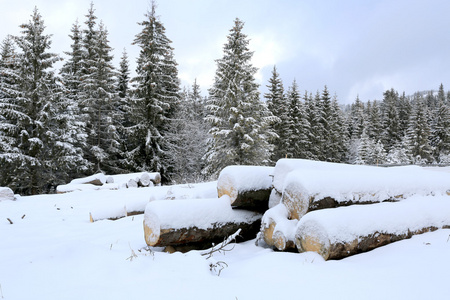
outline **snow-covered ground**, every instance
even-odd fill
[[[198,251],[170,254],[162,252],[161,248],[146,249],[143,227],[143,215],[131,216],[114,221],[102,220],[93,223],[89,223],[89,213],[95,211],[103,213],[105,217],[124,206],[128,211],[142,209],[149,201],[166,199],[210,198],[216,195],[216,182],[196,185],[168,186],[133,189],[79,191],[65,194],[18,197],[16,201],[0,201],[0,299],[78,299],[309,299],[450,299],[450,229],[444,229],[421,235],[338,261],[325,261],[316,253],[292,253],[276,252],[267,248],[256,246],[254,240],[236,245],[231,251],[214,254],[213,258],[208,260]],[[214,273],[209,265],[221,262]]]

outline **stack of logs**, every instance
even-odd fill
[[[220,242],[240,229],[239,240],[246,240],[253,239],[260,230],[262,213],[268,209],[268,202],[272,184],[273,167],[243,166],[229,166],[222,171],[218,180],[218,199],[189,199],[165,201],[153,201],[148,204],[145,211],[144,224],[145,242],[150,246],[166,247],[167,251],[187,251],[193,249],[203,249],[211,247],[212,243]],[[251,182],[247,179],[251,178]]]
[[[450,214],[438,211],[444,205],[450,213],[450,201],[446,200],[433,208],[431,200],[420,204],[405,199],[417,193],[424,195],[449,195],[449,191],[441,186],[446,186],[445,181],[450,182],[449,174],[424,170],[417,167],[402,167],[408,169],[369,167],[299,160],[283,159],[277,162],[274,173],[274,188],[271,195],[271,208],[265,213],[262,221],[261,236],[267,244],[281,251],[295,250],[300,252],[313,251],[318,253],[325,259],[339,259],[376,248],[399,240],[409,238],[413,235],[444,228],[450,228]],[[396,222],[394,231],[383,223],[395,223],[396,218],[401,219],[407,211],[416,211],[422,206],[422,212],[425,216],[410,214],[408,224]],[[334,238],[343,235],[351,238],[344,239]],[[426,214],[423,210],[427,206],[431,207]],[[404,177],[410,171],[414,175],[410,177]],[[365,229],[357,228],[365,223]],[[402,202],[401,206],[395,203]],[[422,177],[418,181],[417,176]],[[382,216],[388,216],[387,220]],[[361,220],[362,215],[365,219]]]
[[[151,202],[147,205],[144,220],[145,241],[150,246],[160,246],[178,250],[201,249],[210,246],[212,242],[220,242],[240,228],[245,239],[253,239],[257,235],[269,246],[280,251],[318,252],[324,259],[338,259],[373,249],[421,233],[449,227],[450,223],[450,201],[445,197],[435,197],[439,203],[435,206],[432,197],[423,197],[420,205],[408,199],[415,195],[448,195],[446,182],[450,182],[450,174],[425,170],[418,167],[388,168],[350,165],[295,159],[280,159],[275,167],[235,166],[225,168],[221,173],[217,185],[219,199],[200,199]],[[403,220],[408,211],[408,222],[399,221],[395,224],[395,219]],[[385,223],[394,224],[395,231]],[[413,176],[403,176],[409,173]]]

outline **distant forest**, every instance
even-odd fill
[[[215,179],[224,167],[230,165],[274,165],[279,158],[299,158],[356,164],[382,165],[397,164],[450,164],[450,94],[445,92],[442,84],[434,91],[405,95],[393,89],[385,91],[381,100],[364,102],[357,97],[352,105],[340,106],[336,95],[330,95],[327,86],[318,92],[300,91],[295,80],[285,89],[275,65],[267,85],[269,91],[261,96],[255,77],[256,69],[251,63],[253,53],[248,49],[249,39],[243,32],[244,22],[235,18],[223,49],[223,56],[216,60],[217,69],[207,97],[202,97],[199,85],[194,81],[190,87],[181,88],[173,48],[153,4],[140,23],[142,31],[135,34],[134,44],[140,47],[135,76],[130,77],[129,58],[125,50],[118,66],[114,66],[106,26],[96,17],[93,3],[89,8],[82,24],[74,23],[70,32],[71,44],[63,60],[60,55],[50,52],[51,34],[45,33],[44,21],[37,8],[32,12],[30,20],[20,26],[23,32],[18,36],[7,36],[0,45],[0,186],[8,186],[18,193],[27,195],[52,192],[57,184],[68,183],[71,179],[96,173],[116,174],[143,171],[160,172],[164,183],[196,182]],[[55,70],[54,63],[63,61],[61,69]]]

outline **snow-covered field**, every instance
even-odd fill
[[[114,221],[102,220],[93,223],[89,223],[89,213],[104,214],[105,217],[124,207],[129,211],[142,209],[150,200],[217,197],[216,182],[195,185],[169,186],[115,190],[89,190],[57,195],[46,195],[18,197],[16,201],[0,201],[0,299],[12,300],[35,299],[222,299],[443,299],[450,299],[450,230],[446,229],[424,234],[361,254],[337,261],[325,261],[316,253],[283,253],[255,245],[255,240],[237,244],[231,251],[215,254],[211,260],[202,255],[202,251],[168,254],[160,248],[147,249],[144,238],[143,225],[143,215],[131,216]],[[211,271],[210,265],[218,262],[223,268],[218,276],[219,267]]]

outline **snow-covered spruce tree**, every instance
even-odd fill
[[[180,100],[177,64],[174,58],[170,39],[165,35],[165,28],[156,13],[156,5],[153,1],[150,13],[145,14],[146,19],[139,24],[143,27],[141,32],[135,36],[134,44],[141,48],[137,63],[136,76],[132,80],[135,87],[132,102],[132,125],[127,129],[134,134],[129,138],[129,150],[126,157],[132,163],[131,168],[135,170],[143,170],[161,172],[162,180],[167,182],[170,178],[173,167],[171,163],[172,159],[169,150],[171,141],[165,136],[170,129],[172,120]]]
[[[409,128],[408,126],[407,134],[408,148],[409,148],[414,159],[414,163],[422,164],[423,163],[430,163],[433,161],[432,154],[432,149],[429,144],[430,132],[430,127],[428,123],[428,111],[424,98],[419,94],[414,95],[414,104],[413,111],[410,117]]]
[[[322,110],[320,94],[318,90],[314,98],[311,93],[308,97],[305,96],[305,103],[306,113],[310,127],[309,138],[308,136],[309,144],[309,150],[308,152],[310,155],[309,159],[320,160],[322,148],[321,147],[323,143],[322,132],[324,131],[322,122],[321,121],[322,115],[321,110]]]
[[[367,105],[368,108],[367,113],[367,133],[372,140],[376,141],[381,141],[382,137],[383,127],[382,129],[381,116],[381,112],[379,102],[375,100],[375,101],[371,102],[369,101]]]
[[[447,158],[450,154],[450,109],[445,100],[445,95],[443,89],[443,85],[441,84],[438,94],[438,100],[436,110],[434,116],[435,116],[434,127],[432,134],[433,135],[434,157],[438,162],[443,162],[448,163]]]
[[[349,142],[346,120],[343,113],[338,104],[337,96],[336,95],[332,97],[331,108],[331,112],[329,124],[330,128],[330,131],[327,143],[329,144],[329,148],[328,161],[335,162],[345,162],[348,149],[348,140]]]
[[[317,109],[319,109],[318,115],[320,118],[318,123],[322,125],[318,129],[318,134],[320,138],[318,158],[323,161],[334,161],[333,154],[333,146],[330,142],[331,132],[331,123],[333,122],[332,117],[332,111],[331,98],[329,94],[327,86],[325,86],[318,103]]]
[[[15,96],[13,101],[2,107],[2,114],[8,117],[11,129],[8,133],[12,142],[11,152],[5,152],[1,154],[3,167],[15,171],[2,181],[18,192],[25,194],[36,194],[47,190],[49,186],[54,185],[65,179],[67,169],[76,167],[77,161],[71,162],[70,156],[74,154],[72,145],[65,140],[64,134],[68,127],[63,116],[64,112],[61,103],[61,89],[57,84],[52,69],[54,63],[61,59],[55,54],[47,52],[51,44],[50,35],[44,35],[45,26],[42,18],[36,7],[28,24],[21,25],[23,35],[13,38],[21,51],[17,56],[18,61],[14,70],[15,76],[14,92],[9,94]]]
[[[288,113],[289,129],[288,131],[289,135],[288,139],[289,145],[289,154],[293,156],[290,157],[299,158],[306,158],[304,159],[311,157],[309,152],[310,146],[309,138],[310,126],[306,114],[305,104],[301,101],[296,80],[294,80],[292,84],[288,89],[286,96],[286,98],[289,104],[289,115]]]
[[[93,167],[90,171],[91,173],[95,172],[120,173],[121,169],[117,167],[117,162],[120,151],[119,137],[117,131],[116,120],[120,119],[116,114],[116,110],[118,98],[116,90],[116,73],[112,61],[113,57],[111,54],[112,49],[107,38],[108,32],[101,21],[97,28],[95,12],[92,2],[86,18],[86,23],[87,27],[83,32],[83,51],[80,100],[81,118],[86,124],[87,141],[85,151],[86,158],[92,163]]]
[[[400,121],[398,109],[398,102],[399,97],[397,92],[393,89],[388,90],[384,93],[384,97],[382,105],[382,119],[383,127],[382,142],[385,146],[386,150],[389,151],[393,146],[401,141],[403,135],[400,132]]]
[[[20,80],[17,72],[18,62],[14,41],[12,36],[7,36],[0,45],[0,162],[2,166],[0,169],[0,186],[7,186],[11,173],[8,164],[13,162],[15,156],[19,155],[20,151],[17,147],[17,120],[20,115],[20,107],[17,106],[16,99],[19,95],[20,91],[17,85]]]
[[[82,40],[82,31],[77,20],[72,27],[70,37],[72,41],[71,47],[71,51],[65,52],[64,53],[67,57],[60,71],[61,81],[63,85],[62,105],[67,113],[65,115],[66,121],[70,130],[65,133],[66,138],[72,145],[81,158],[79,166],[81,168],[73,168],[69,175],[69,178],[74,178],[81,175],[92,167],[92,165],[86,158],[85,160],[83,151],[86,147],[87,138],[86,127],[86,122],[81,118],[80,103],[81,83],[83,55]]]
[[[272,162],[276,162],[279,158],[292,157],[292,153],[289,152],[289,146],[290,128],[288,114],[289,116],[289,105],[285,95],[282,81],[277,70],[275,65],[272,71],[272,76],[269,80],[268,88],[268,92],[264,94],[268,108],[276,118],[271,126],[272,130],[278,135],[270,142],[275,146],[271,156]]]
[[[227,37],[227,42],[223,48],[223,58],[216,60],[217,66],[213,87],[209,89],[209,99],[207,103],[208,119],[212,127],[210,131],[211,137],[208,150],[205,156],[206,162],[205,172],[210,175],[215,176],[225,167],[229,165],[264,165],[269,163],[273,147],[268,141],[276,135],[270,128],[270,124],[275,118],[264,103],[259,98],[258,85],[255,81],[254,75],[257,70],[251,63],[252,53],[248,48],[249,41],[242,31],[244,24],[241,20],[235,19],[233,27]]]
[[[173,171],[171,178],[174,183],[200,182],[204,180],[201,172],[204,167],[203,157],[205,153],[209,127],[204,119],[205,115],[204,106],[204,100],[201,95],[200,88],[195,79],[191,89],[185,89],[182,94],[180,106],[176,113],[173,121],[171,130],[167,135],[172,142],[170,151],[172,159]]]
[[[360,100],[358,95],[356,99],[353,104],[351,104],[350,118],[349,127],[349,133],[352,139],[358,139],[361,137],[363,129],[364,129],[367,118],[364,111],[364,104]]]
[[[134,171],[129,167],[133,164],[128,159],[126,154],[129,150],[128,140],[130,135],[133,133],[128,130],[132,125],[132,91],[130,88],[130,74],[128,54],[124,48],[121,56],[117,78],[117,89],[118,101],[115,102],[116,107],[114,109],[116,117],[115,123],[117,124],[117,130],[119,137],[119,144],[120,154],[116,165],[122,169],[119,171]]]

